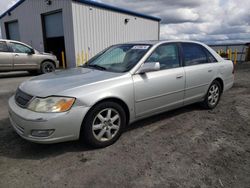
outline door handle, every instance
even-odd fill
[[[15,57],[20,56],[17,54],[15,54]]]
[[[177,74],[176,79],[179,79],[183,77],[183,75],[178,75]]]
[[[208,72],[212,72],[214,70],[208,70]]]

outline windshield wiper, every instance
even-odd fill
[[[99,65],[93,64],[94,65],[88,64],[85,65],[88,67],[90,67],[101,70],[108,70],[106,68]]]

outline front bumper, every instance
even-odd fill
[[[56,62],[55,60],[56,68],[59,68],[59,60],[56,60]]]
[[[62,113],[39,113],[35,112],[19,107],[15,102],[14,96],[9,99],[9,115],[10,121],[13,127],[18,134],[23,138],[30,141],[38,143],[55,143],[79,139],[80,132],[82,121],[84,117],[89,109],[89,107],[77,106],[73,106],[70,111]],[[31,132],[38,131],[46,131],[48,130],[53,130],[52,134],[46,137],[34,136]]]

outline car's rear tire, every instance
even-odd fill
[[[108,146],[116,142],[121,135],[126,124],[126,115],[124,109],[118,104],[114,102],[110,101],[106,101],[98,104],[93,107],[88,113],[85,118],[82,124],[80,140],[95,148],[100,148]]]
[[[203,106],[207,109],[214,109],[217,105],[219,102],[222,92],[222,88],[220,84],[217,80],[214,80],[210,86],[208,90],[205,98],[202,104],[203,104]]]
[[[49,61],[46,61],[42,63],[41,66],[40,72],[43,74],[53,72],[55,71],[55,67],[54,63]]]

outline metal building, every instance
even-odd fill
[[[61,60],[62,52],[65,52],[67,67],[74,67],[78,64],[82,64],[88,59],[103,49],[113,44],[132,41],[149,40],[159,40],[160,18],[142,14],[96,2],[87,0],[21,0],[0,16],[1,29],[3,38],[17,40],[21,41],[30,45],[39,51],[52,52]]]

